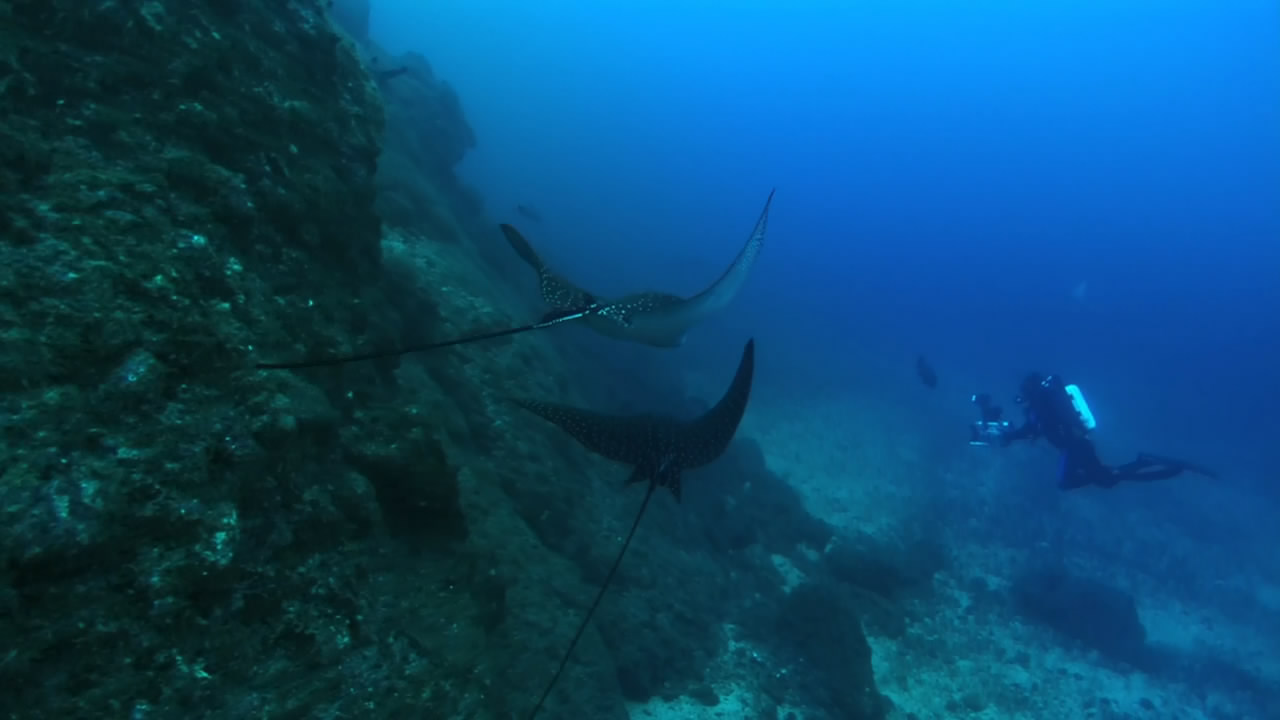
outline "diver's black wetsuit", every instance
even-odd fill
[[[1042,436],[1062,452],[1058,487],[1067,490],[1093,485],[1110,488],[1124,481],[1146,482],[1170,478],[1189,470],[1212,476],[1212,472],[1189,463],[1142,453],[1134,461],[1115,467],[1107,466],[1101,461],[1093,444],[1087,437],[1088,430],[1060,379],[1052,375],[1047,377],[1032,373],[1022,380],[1020,401],[1024,406],[1025,421],[1022,425],[1004,434],[1002,441],[1005,445],[1020,439],[1032,440]]]

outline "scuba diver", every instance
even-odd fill
[[[1024,408],[1024,423],[1016,427],[1001,419],[1002,409],[991,404],[989,394],[974,395],[972,400],[979,408],[982,419],[972,426],[970,444],[985,445],[993,441],[1004,447],[1017,440],[1034,440],[1042,436],[1061,452],[1059,488],[1067,490],[1093,485],[1109,489],[1124,481],[1145,482],[1167,479],[1189,471],[1215,478],[1215,472],[1196,464],[1141,452],[1134,461],[1118,466],[1108,466],[1101,461],[1088,433],[1096,428],[1097,423],[1080,389],[1074,384],[1064,385],[1057,376],[1031,373],[1023,379],[1017,401]]]

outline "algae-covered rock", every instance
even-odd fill
[[[1095,579],[1074,574],[1060,565],[1048,564],[1024,569],[1013,581],[1011,591],[1016,609],[1029,618],[1046,625],[1069,640],[1123,662],[1144,668],[1151,661],[1152,655],[1146,643],[1146,632],[1132,595]]]
[[[347,461],[368,480],[373,489],[384,522],[391,535],[416,548],[440,547],[465,540],[467,536],[466,520],[459,505],[460,494],[456,468],[451,466],[438,440],[428,436],[419,423],[406,424],[402,431],[389,435],[382,432],[383,424],[376,421],[357,425],[354,429],[376,433],[374,439],[349,435],[342,440]]]
[[[459,96],[450,84],[436,77],[425,57],[413,52],[391,57],[371,44],[376,62],[376,72],[395,76],[380,83],[389,122],[378,174],[378,209],[384,220],[392,225],[420,227],[435,241],[460,242],[470,234],[493,229],[483,217],[478,196],[460,185],[454,177],[454,168],[476,144],[476,137],[465,117]]]
[[[324,0],[77,0],[0,0],[0,649],[0,714],[20,707],[22,717],[427,717],[523,717],[553,674],[630,521],[639,493],[618,490],[626,471],[584,458],[579,448],[502,401],[518,393],[571,402],[573,387],[545,338],[536,334],[419,357],[285,373],[251,371],[254,361],[367,349],[512,324],[517,314],[494,306],[495,284],[472,274],[481,204],[452,171],[474,140],[457,95],[418,57],[403,58],[407,73],[381,80],[330,22]],[[776,587],[777,572],[765,553],[823,544],[828,535],[765,470],[758,449],[744,443],[684,511],[668,498],[654,504],[612,588],[545,709],[545,717],[626,718],[623,698],[688,693],[708,700],[706,671],[729,645],[723,623],[780,622],[779,658],[829,653],[849,671],[812,680],[797,697],[823,702],[839,683],[854,682],[859,694],[838,694],[836,707],[862,709],[864,648],[846,611],[822,599],[799,607]],[[812,617],[816,606],[850,632],[848,648],[820,645],[785,617]],[[792,523],[764,527],[782,501]]]
[[[805,582],[784,596],[780,602],[759,607],[744,628],[748,637],[768,655],[776,668],[767,691],[775,697],[786,699],[789,704],[804,703],[825,709],[827,717],[849,720],[881,720],[889,710],[888,701],[879,693],[874,680],[870,649],[855,609],[856,603],[847,589],[830,582]]]
[[[834,577],[853,586],[891,600],[916,587],[927,584],[935,573],[944,566],[945,551],[934,538],[916,538],[909,542],[898,539],[878,538],[866,533],[854,531],[840,534],[823,555],[824,564]]]
[[[403,282],[384,283],[375,177],[384,125],[381,93],[355,51],[332,29],[323,0],[11,1],[0,1],[0,643],[0,715],[21,707],[23,717],[506,717],[532,703],[533,686],[502,690],[502,675],[529,677],[546,666],[511,636],[527,628],[529,592],[513,591],[516,562],[498,551],[521,535],[500,513],[467,515],[477,493],[462,486],[459,448],[484,405],[463,382],[448,391],[413,367],[361,366],[308,373],[262,373],[247,369],[266,354],[342,350],[432,330],[433,300]],[[518,564],[533,572],[551,553],[525,548]],[[435,359],[437,377],[458,376],[448,357]],[[608,697],[580,677],[584,697]],[[461,418],[432,413],[444,407],[469,409]]]

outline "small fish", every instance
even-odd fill
[[[543,300],[555,310],[575,310],[595,303],[601,309],[584,316],[587,324],[594,330],[609,337],[660,347],[677,347],[683,344],[688,330],[731,302],[745,283],[762,248],[766,233],[770,206],[775,191],[771,191],[756,224],[736,258],[717,280],[701,292],[689,298],[653,291],[642,292],[615,299],[600,299],[551,270],[515,228],[509,225],[500,226],[509,242],[521,258],[538,272]]]
[[[376,77],[379,82],[384,82],[395,78],[408,72],[409,68],[406,66],[401,66],[396,68],[387,70],[381,70],[376,72]]]
[[[517,204],[515,210],[522,216],[534,222],[541,223],[542,221],[542,216],[537,210],[530,206],[522,204]]]
[[[916,363],[916,371],[922,383],[926,386],[932,389],[936,389],[938,382],[937,375],[933,368],[923,355],[918,355]]]
[[[527,718],[533,720],[560,678],[577,644],[599,605],[622,560],[656,488],[665,487],[680,501],[682,472],[708,464],[723,454],[739,426],[749,399],[754,369],[754,340],[749,340],[745,345],[735,377],[725,394],[715,406],[693,420],[683,421],[669,416],[651,415],[613,416],[567,406],[528,400],[514,400],[518,405],[559,427],[592,452],[613,460],[635,466],[626,484],[645,482],[649,486],[629,531],[607,575],[562,657],[559,666]]]

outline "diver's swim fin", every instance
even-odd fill
[[[1149,463],[1162,465],[1179,468],[1185,471],[1203,475],[1214,479],[1218,479],[1218,474],[1214,471],[1202,465],[1196,463],[1144,452],[1139,454],[1139,460]]]

